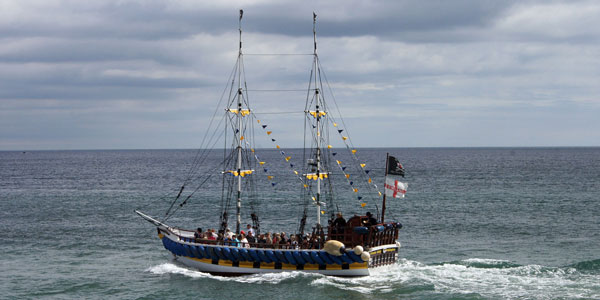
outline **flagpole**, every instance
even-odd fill
[[[386,195],[385,186],[387,179],[389,164],[389,153],[386,153],[386,163],[384,181],[384,191],[382,204],[381,219],[381,223],[384,223],[384,219],[386,204]]]

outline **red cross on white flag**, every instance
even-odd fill
[[[389,177],[386,178],[385,187],[385,192],[387,196],[390,196],[396,198],[404,198],[404,196],[406,192],[408,184],[406,183],[401,182],[393,178]]]

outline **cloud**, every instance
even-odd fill
[[[243,45],[246,54],[275,53],[313,53],[312,12],[317,11],[318,53],[327,81],[334,91],[324,96],[336,101],[347,120],[346,124],[358,146],[596,145],[600,128],[600,89],[597,85],[600,47],[598,14],[600,5],[593,1],[310,1],[284,2],[267,0],[255,1],[77,1],[50,0],[46,1],[2,1],[0,5],[0,149],[121,148],[195,148],[204,131],[223,93],[237,56],[238,38],[238,9],[244,8]],[[244,61],[250,100],[255,112],[302,112],[313,56],[273,56],[245,55]],[[280,129],[282,146],[300,147],[302,131],[292,125],[303,122],[302,114],[262,114],[264,118]],[[407,135],[401,140],[385,138],[382,128],[401,128]]]

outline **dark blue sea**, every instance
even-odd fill
[[[370,277],[349,279],[297,273],[257,275],[229,278],[209,275],[177,265],[158,240],[155,228],[134,213],[135,208],[162,219],[189,171],[197,152],[193,150],[52,151],[0,152],[0,298],[5,299],[405,299],[600,299],[600,148],[399,148],[395,149],[358,149],[358,156],[370,169],[374,181],[381,185],[386,152],[397,157],[405,166],[408,191],[405,198],[389,200],[385,219],[400,221],[404,226],[400,233],[401,259],[396,265],[379,270]],[[275,178],[270,183],[257,171],[256,180],[259,197],[252,202],[261,218],[262,230],[295,232],[302,207],[298,184],[277,151],[256,151],[268,163]],[[189,228],[217,226],[221,192],[219,174],[215,174],[167,223]],[[377,210],[381,205],[367,196],[365,209],[344,181],[339,181],[340,191],[335,193],[336,205],[347,215]],[[213,151],[199,169],[199,175],[211,172],[212,164],[223,157],[223,152]],[[300,150],[286,150],[299,165]],[[309,218],[317,215],[310,206]],[[342,162],[351,159],[340,154]]]

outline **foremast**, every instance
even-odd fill
[[[317,212],[317,226],[321,225],[320,217],[321,219],[321,183],[321,141],[320,118],[321,120],[320,111],[320,100],[318,84],[317,78],[318,62],[317,48],[316,33],[316,13],[313,12],[313,32],[314,50],[313,54],[314,56],[313,63],[315,86],[315,95],[316,99],[315,104],[316,132],[316,164],[317,186],[316,200]]]
[[[236,213],[236,233],[240,233],[241,221],[241,205],[242,183],[242,178],[241,174],[242,168],[242,140],[243,135],[242,126],[242,96],[241,73],[241,69],[239,66],[237,75],[238,79],[237,102],[237,111],[238,109],[236,131],[239,135],[239,137],[236,137],[237,145],[237,170],[238,174],[237,179],[237,190]],[[243,10],[240,10],[239,25],[239,41],[238,62],[241,62],[242,56],[242,33],[241,22],[243,15]]]

